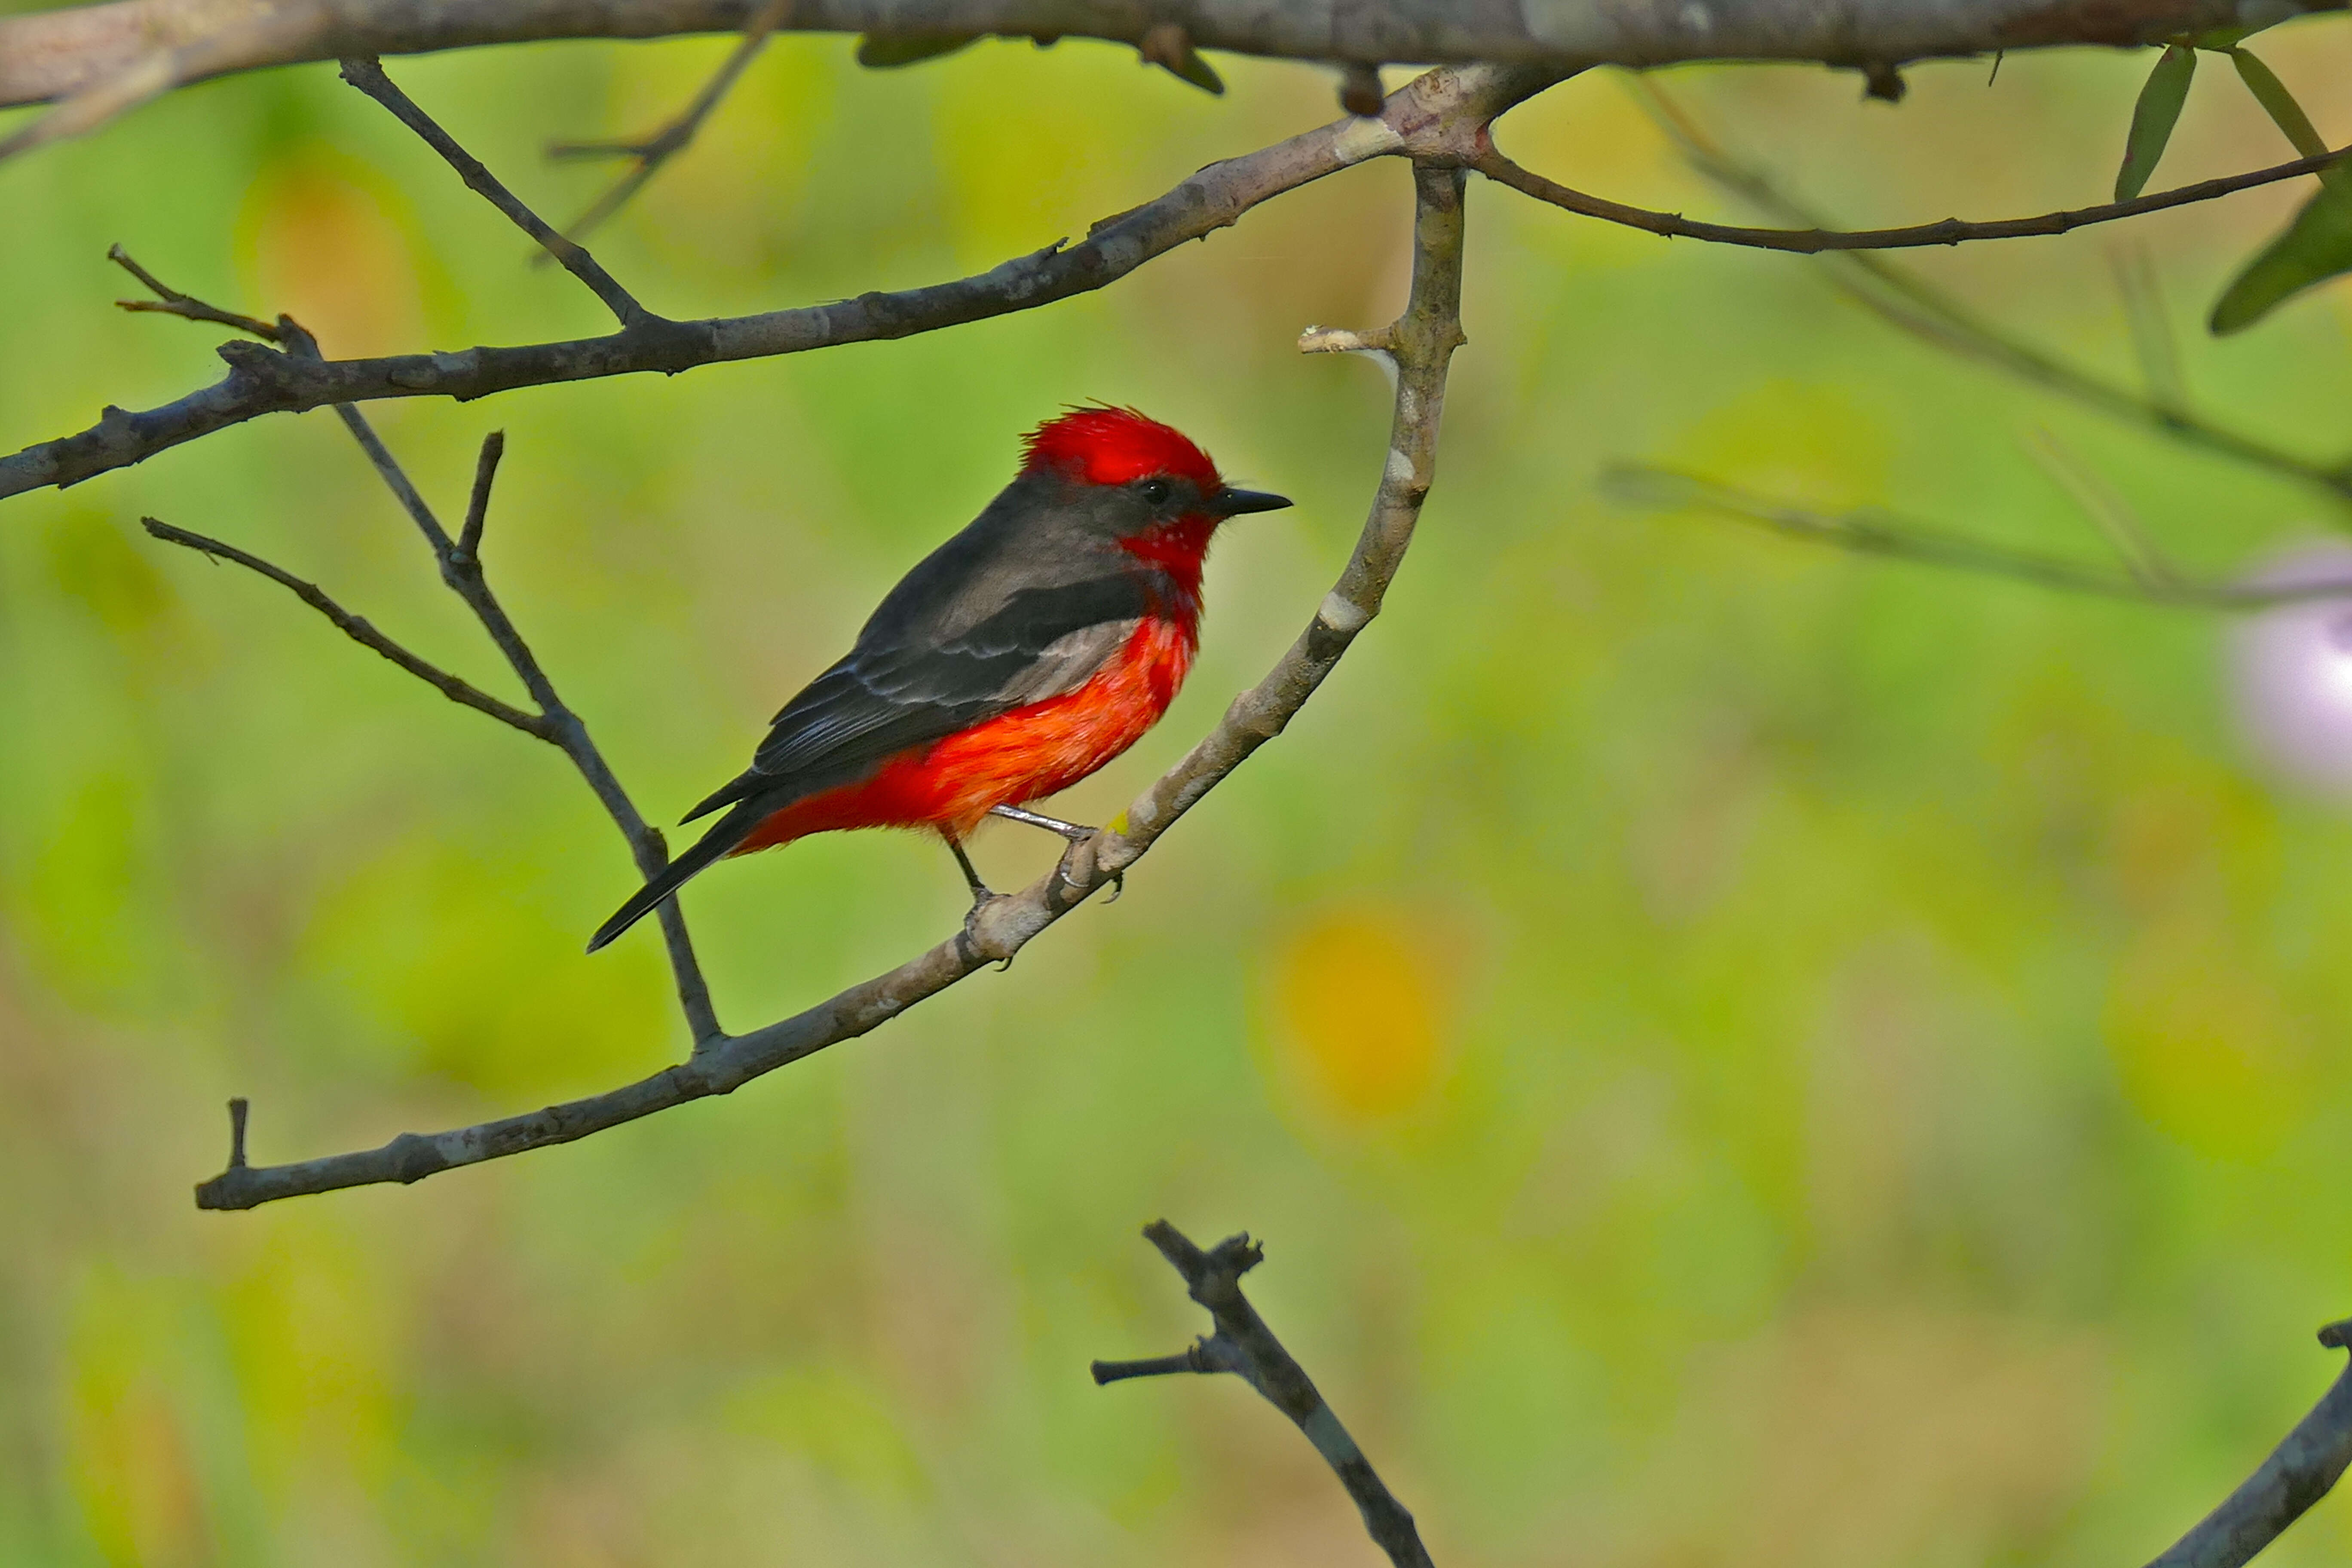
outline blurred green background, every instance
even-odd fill
[[[224,1215],[195,1212],[189,1186],[223,1162],[226,1096],[252,1095],[257,1160],[295,1159],[534,1107],[650,1072],[683,1048],[649,927],[592,960],[579,944],[634,881],[615,837],[556,754],[442,701],[256,578],[145,541],[142,512],[258,550],[495,690],[512,688],[331,417],[268,418],[0,515],[0,1551],[6,1564],[1371,1564],[1352,1510],[1294,1431],[1233,1379],[1090,1386],[1087,1361],[1179,1349],[1201,1322],[1138,1226],[1267,1238],[1253,1295],[1457,1565],[2135,1563],[2232,1487],[2336,1372],[2311,1330],[2352,1310],[2352,905],[2345,805],[2269,784],[2233,731],[2219,622],[1849,558],[1597,498],[1602,463],[1652,458],[1824,507],[1874,502],[2096,560],[2097,535],[2021,445],[2045,426],[2108,477],[2184,563],[2215,573],[2342,523],[2308,491],[2123,429],[1898,338],[1827,289],[1810,262],[1605,230],[1473,182],[1467,299],[1436,492],[1389,608],[1313,705],[1139,867],[1127,893],[882,1031],[713,1102],[490,1167]],[[488,549],[493,581],[656,821],[733,772],[775,704],[835,654],[895,577],[1004,482],[1022,431],[1069,401],[1134,402],[1299,507],[1234,527],[1212,565],[1204,659],[1163,728],[1064,805],[1099,820],[1180,753],[1312,613],[1359,525],[1385,444],[1387,391],[1368,365],[1294,353],[1302,325],[1385,321],[1402,298],[1411,185],[1391,163],[1297,192],[1099,295],[931,336],[731,367],[371,411],[426,490],[454,514],[484,431],[510,437]],[[318,66],[206,84],[0,171],[0,444],[12,448],[213,380],[215,330],[118,313],[109,243],[220,305],[296,314],[341,355],[602,331],[602,313],[384,115]],[[843,38],[786,38],[596,248],[657,310],[727,313],[938,280],[1075,233],[1208,163],[1331,117],[1328,72],[1234,58],[1219,101],[1103,45],[987,45],[917,69],[861,72]],[[1918,68],[1899,109],[1815,68],[1679,70],[1675,87],[1727,136],[1853,224],[2031,212],[2103,199],[2146,57],[2083,52]],[[1916,264],[2041,342],[2129,374],[2111,255],[2150,247],[2203,404],[2302,449],[2346,444],[2352,289],[2321,291],[2222,344],[2196,332],[2205,302],[2303,195],[2286,186],[2075,237],[1921,256]],[[867,834],[721,868],[687,900],[729,1025],[762,1023],[897,962],[953,929],[963,894],[935,845]],[[392,74],[551,216],[583,206],[606,174],[541,160],[547,139],[646,130],[695,89],[726,42],[513,48],[391,63]],[[1514,113],[1498,140],[1531,166],[1628,201],[1729,216],[1605,73]],[[2206,70],[2158,185],[2287,155],[2227,70]],[[2352,31],[2322,19],[2260,43],[2334,143],[2352,136]],[[2281,1564],[2341,1560],[2352,1506],[2333,1500],[2275,1549]],[[1042,871],[1052,846],[1003,827],[978,849],[1000,886]]]

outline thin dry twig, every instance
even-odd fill
[[[1605,493],[1626,504],[1659,510],[1696,509],[1758,524],[1783,536],[1852,552],[2022,582],[2045,588],[2170,607],[2243,613],[2294,602],[2352,597],[2352,579],[2286,584],[2207,583],[2147,571],[2126,555],[2126,570],[2116,574],[2059,557],[2011,550],[1874,508],[1831,514],[1793,506],[1668,468],[1628,464],[1605,469],[1601,481]]]
[[[346,611],[319,587],[255,555],[226,542],[147,517],[141,520],[149,535],[244,567],[287,588],[347,636],[457,702],[541,740],[554,740],[552,730],[542,717],[523,711],[427,661],[380,631],[368,620]]]
[[[639,373],[673,374],[704,365],[797,353],[850,342],[898,338],[1041,306],[1106,286],[1181,244],[1229,226],[1263,200],[1381,155],[1459,163],[1472,155],[1474,134],[1494,117],[1557,80],[1557,72],[1529,68],[1447,67],[1426,72],[1391,95],[1379,118],[1349,117],[1197,172],[1153,201],[1101,221],[1076,245],[1055,244],[980,274],[947,283],[748,316],[679,322],[649,316],[602,338],[321,363],[244,342],[223,344],[217,352],[232,368],[222,381],[156,408],[136,412],[110,407],[93,427],[0,458],[0,498],[53,485],[66,487],[260,416],[396,397],[447,396],[465,401],[521,387]]]
[[[667,163],[690,144],[705,122],[791,13],[793,0],[766,0],[745,25],[742,36],[726,60],[681,112],[655,134],[640,140],[559,142],[549,144],[548,157],[558,160],[623,157],[632,160],[632,167],[604,193],[564,232],[572,241],[583,239],[626,204]]]
[[[2314,1407],[2234,1492],[2186,1535],[2148,1564],[2148,1568],[2240,1568],[2273,1542],[2332,1489],[2352,1460],[2352,1368],[2347,1366]],[[2352,1320],[2328,1324],[2316,1333],[2320,1345],[2330,1349],[2352,1348]]]
[[[1375,616],[1409,545],[1433,474],[1448,363],[1459,343],[1464,177],[1459,168],[1417,166],[1414,270],[1410,300],[1395,325],[1364,339],[1323,332],[1307,349],[1364,347],[1387,356],[1398,374],[1390,447],[1364,529],[1339,578],[1299,637],[1261,682],[1234,700],[1215,729],[1139,797],[1111,826],[1069,847],[1054,870],[1022,891],[991,900],[955,936],[894,969],[786,1019],[740,1036],[716,1037],[685,1061],[623,1088],[535,1111],[431,1135],[404,1134],[378,1148],[279,1165],[233,1167],[197,1187],[202,1208],[247,1208],[281,1198],[382,1182],[413,1182],[446,1170],[564,1142],[698,1099],[730,1092],[778,1068],[870,1031],[992,963],[1003,961],[1138,861],[1188,809],[1285,727]]]
[[[170,314],[195,321],[224,325],[276,344],[286,341],[279,326],[251,317],[222,310],[169,287],[132,258],[119,242],[110,247],[106,258],[123,268],[157,297],[151,300],[116,300],[116,307],[129,312]]]
[[[2166,437],[2311,485],[2338,502],[2352,503],[2352,462],[2326,463],[2314,461],[2080,367],[2004,331],[1951,294],[1884,258],[1864,252],[1838,252],[1826,258],[1827,278],[1842,291],[1893,326],[1937,348],[1979,363],[2115,416],[2138,423]],[[1633,83],[1638,97],[1698,173],[1762,210],[1786,221],[1819,226],[1819,216],[1782,193],[1762,172],[1733,156],[1653,79],[1638,77]]]
[[[625,329],[652,320],[652,315],[580,245],[551,228],[390,79],[373,57],[353,57],[340,61],[341,78],[384,107],[443,158],[468,186],[490,203],[599,298]]]
[[[1800,254],[1929,247],[1978,241],[2058,236],[2081,228],[2221,198],[2242,191],[2323,172],[2352,154],[2350,147],[2248,173],[2206,181],[2129,200],[2011,219],[1971,222],[1954,218],[1904,227],[1855,231],[1822,227],[1764,228],[1721,225],[1628,205],[1568,187],[1526,169],[1490,146],[1470,165],[1483,175],[1530,197],[1570,212],[1660,236]]]
[[[1097,1384],[1181,1373],[1236,1374],[1297,1425],[1334,1472],[1359,1509],[1367,1531],[1397,1568],[1433,1568],[1411,1513],[1391,1493],[1297,1362],[1270,1330],[1240,1289],[1241,1277],[1263,1260],[1263,1247],[1244,1234],[1229,1237],[1205,1252],[1164,1218],[1145,1226],[1144,1235],[1185,1280],[1191,1299],[1211,1313],[1214,1331],[1176,1355],[1139,1361],[1093,1362],[1090,1371]]]

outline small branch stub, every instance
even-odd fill
[[[1214,95],[1221,95],[1226,90],[1222,78],[1198,53],[1186,28],[1180,24],[1161,21],[1145,31],[1138,46],[1144,60],[1160,66],[1177,77]]]
[[[246,1098],[238,1097],[230,1099],[227,1103],[231,1124],[232,1142],[227,1168],[232,1170],[244,1169],[247,1163],[246,1146],[249,1103]]]
[[[1185,1280],[1190,1297],[1211,1313],[1215,1331],[1184,1352],[1149,1360],[1092,1363],[1091,1374],[1098,1385],[1132,1379],[1179,1373],[1232,1373],[1240,1377],[1299,1427],[1357,1504],[1367,1531],[1397,1568],[1433,1568],[1410,1512],[1395,1499],[1298,1363],[1270,1330],[1240,1289],[1240,1278],[1264,1260],[1263,1247],[1244,1233],[1228,1237],[1204,1251],[1164,1218],[1145,1226],[1144,1235]]]

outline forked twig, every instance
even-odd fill
[[[1433,1568],[1412,1515],[1387,1487],[1297,1362],[1276,1337],[1241,1290],[1240,1278],[1263,1260],[1263,1248],[1245,1234],[1231,1237],[1204,1251],[1163,1218],[1145,1226],[1144,1235],[1185,1280],[1191,1299],[1211,1313],[1214,1330],[1181,1353],[1147,1360],[1092,1363],[1090,1370],[1096,1384],[1182,1373],[1231,1373],[1240,1377],[1299,1427],[1356,1502],[1367,1531],[1397,1568]]]
[[[454,541],[358,408],[338,404],[336,413],[434,551],[444,583],[467,605],[522,682],[540,711],[527,713],[436,668],[343,609],[316,586],[249,552],[152,519],[145,521],[152,535],[247,567],[289,589],[351,637],[452,699],[558,747],[572,762],[625,837],[640,874],[652,876],[668,863],[663,837],[642,818],[579,718],[562,700],[530,648],[487,584],[478,553],[493,479],[504,446],[504,433],[495,431],[484,439],[461,535]],[[681,914],[673,901],[659,912],[681,1008],[698,1050],[724,1037]],[[163,285],[116,247],[118,260],[174,307],[170,313],[202,321],[245,321]],[[270,332],[293,357],[316,360],[320,350],[311,333],[283,314]]]
[[[748,21],[734,49],[682,112],[651,136],[635,141],[596,141],[550,143],[546,153],[554,161],[622,157],[632,160],[632,167],[604,193],[563,232],[575,242],[583,238],[625,205],[668,161],[689,146],[706,121],[790,14],[793,0],[767,0]]]
[[[467,185],[484,197],[597,296],[625,329],[652,320],[652,315],[580,245],[554,230],[393,82],[374,58],[350,58],[340,62],[341,78],[386,109],[423,140],[456,171]]]

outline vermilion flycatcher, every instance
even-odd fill
[[[1094,830],[1020,809],[1076,784],[1123,752],[1162,716],[1182,683],[1197,647],[1203,558],[1215,529],[1229,516],[1288,507],[1285,497],[1226,487],[1208,455],[1177,431],[1130,410],[1089,406],[1046,423],[1028,437],[1021,473],[973,521],[907,574],[866,624],[852,650],[783,707],[747,771],[695,806],[686,822],[730,807],[690,849],[634,895],[591,939],[589,952],[604,946],[716,860],[832,830],[882,826],[930,828],[944,837],[977,902],[990,897],[961,842],[992,812],[1079,839]]]

